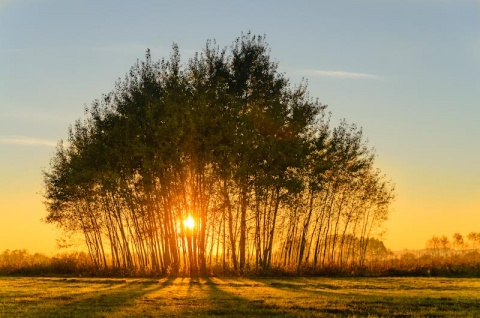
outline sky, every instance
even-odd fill
[[[287,1],[275,0],[217,1],[91,0],[75,1],[53,0],[0,0],[0,250],[26,249],[30,252],[57,253],[56,240],[62,235],[55,227],[42,221],[46,214],[42,196],[42,169],[48,168],[58,140],[67,138],[68,126],[84,116],[84,108],[113,89],[116,80],[123,77],[134,63],[150,48],[154,59],[168,58],[173,43],[178,43],[184,62],[196,52],[200,52],[208,39],[215,39],[220,47],[228,46],[243,32],[265,35],[271,50],[270,55],[294,85],[308,79],[310,96],[319,98],[332,114],[332,123],[336,124],[343,118],[362,127],[370,146],[377,150],[376,164],[396,185],[396,197],[389,220],[385,224],[384,244],[392,250],[421,249],[432,235],[452,236],[456,231],[464,235],[480,229],[480,0],[391,0]]]

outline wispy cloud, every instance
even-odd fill
[[[348,79],[383,79],[383,77],[378,75],[371,74],[365,73],[360,73],[343,71],[331,70],[303,70],[302,72],[306,74],[314,76],[329,77]]]
[[[57,142],[52,140],[35,138],[25,136],[15,135],[10,135],[8,136],[0,136],[0,144],[20,145],[33,146],[44,146],[55,147],[57,144]]]
[[[22,108],[16,104],[12,104],[10,105],[6,105],[5,109],[0,109],[0,118],[7,120],[17,120],[28,121],[36,124],[41,123],[51,123],[58,124],[58,123],[67,125],[71,121],[69,120],[74,120],[76,114],[66,113],[62,113],[58,112],[54,115],[53,111],[48,111],[47,109],[37,110]]]

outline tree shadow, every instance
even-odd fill
[[[120,310],[134,305],[141,298],[146,295],[167,287],[173,284],[175,278],[168,278],[162,281],[154,280],[117,280],[110,282],[106,280],[99,283],[106,285],[88,292],[84,292],[68,296],[58,296],[50,298],[46,306],[39,305],[31,307],[28,311],[28,316],[37,317],[96,317],[109,316]],[[98,285],[99,281],[93,279],[90,283],[87,279],[86,284],[93,284]]]
[[[353,296],[346,294],[342,295],[338,290],[342,288],[336,285],[332,282],[322,280],[322,282],[312,282],[311,280],[299,278],[257,278],[250,278],[259,285],[284,294],[285,302],[285,308],[297,316],[309,317],[339,316],[344,317],[359,316],[357,317],[369,316],[371,313],[360,308],[352,308],[347,299]],[[294,300],[301,300],[297,302]]]
[[[317,281],[310,279],[270,278],[251,278],[258,284],[271,289],[285,291],[295,296],[290,299],[306,299],[310,301],[297,303],[287,301],[285,308],[292,312],[296,312],[298,316],[311,317],[325,316],[346,317],[408,317],[419,316],[426,317],[449,316],[454,312],[459,311],[462,313],[454,316],[465,316],[464,313],[471,311],[473,303],[478,300],[456,299],[445,297],[426,297],[422,294],[416,295],[386,293],[385,287],[376,285],[361,285],[357,280],[347,279],[321,279]],[[348,285],[338,283],[339,281],[352,283]],[[312,301],[317,299],[316,303]]]
[[[269,304],[261,300],[253,300],[243,297],[236,293],[227,291],[221,288],[222,284],[215,282],[210,278],[207,277],[201,287],[207,298],[208,305],[198,311],[198,315],[213,316],[238,317],[294,317],[291,314],[275,304]],[[245,287],[249,287],[241,283],[238,285]],[[224,284],[227,286],[232,287],[232,284]]]

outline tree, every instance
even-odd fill
[[[457,249],[462,250],[464,248],[465,244],[463,236],[459,233],[454,233],[453,236],[453,244]]]
[[[374,155],[363,139],[361,129],[344,121],[332,130],[325,115],[325,105],[309,97],[306,84],[291,87],[285,75],[278,72],[278,64],[271,61],[265,37],[248,34],[238,38],[230,48],[220,49],[213,41],[208,41],[204,50],[182,67],[178,46],[174,45],[170,59],[153,62],[148,49],[144,61],[138,61],[112,91],[93,103],[86,111],[87,118],[76,122],[70,130],[68,142],[59,144],[48,170],[44,172],[46,220],[68,231],[83,233],[91,259],[98,269],[112,268],[127,273],[146,272],[164,274],[181,272],[204,275],[220,264],[222,269],[242,272],[253,267],[267,271],[272,265],[295,266],[299,271],[304,265],[344,268],[345,264],[363,264],[368,246],[380,224],[385,220],[393,197],[393,187],[373,166]],[[194,220],[193,228],[184,227],[183,222],[188,216]]]

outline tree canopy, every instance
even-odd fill
[[[91,258],[98,270],[110,268],[126,272],[207,274],[216,271],[228,272],[267,271],[273,267],[300,271],[306,268],[317,270],[350,270],[364,266],[368,246],[379,232],[393,198],[393,186],[374,166],[374,151],[366,144],[360,128],[342,121],[338,127],[330,127],[326,106],[309,96],[305,82],[293,87],[272,59],[264,37],[247,34],[237,38],[230,47],[221,49],[214,41],[208,41],[203,51],[182,65],[178,46],[174,44],[170,58],[154,62],[148,49],[144,60],[137,62],[111,92],[94,101],[86,111],[86,118],[77,121],[69,130],[68,140],[59,144],[48,168],[44,173],[46,221],[57,225],[68,232],[82,233]],[[193,227],[184,224],[189,215],[194,221]]]

